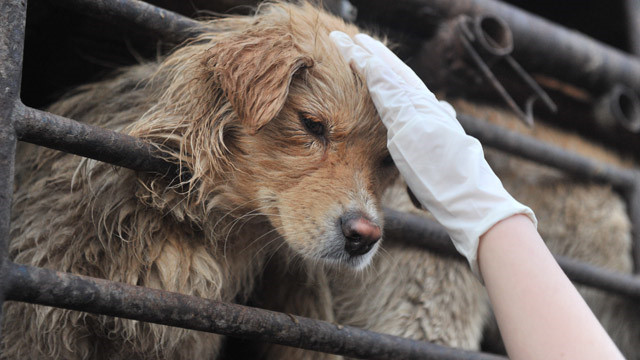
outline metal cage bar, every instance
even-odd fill
[[[385,233],[387,237],[396,241],[402,241],[409,245],[420,246],[443,255],[459,259],[461,261],[467,261],[456,250],[443,226],[432,220],[419,216],[389,209],[385,209]],[[566,274],[574,282],[634,299],[640,301],[640,278],[627,275],[604,269],[566,257],[555,255],[555,259]]]
[[[24,46],[24,39],[26,16],[26,1],[11,0],[0,2],[0,22],[3,26],[0,30],[0,174],[0,282],[0,307],[6,296],[6,281],[8,266],[7,246],[9,239],[10,217],[12,199],[15,155],[17,138],[13,126],[15,104],[19,102],[20,85],[22,72],[22,62]]]
[[[351,356],[385,358],[498,359],[503,357],[461,351],[310,319],[140,287],[13,264],[6,257],[16,138],[22,140],[141,171],[149,171],[164,174],[174,171],[175,166],[162,161],[154,147],[130,136],[86,125],[22,105],[18,97],[21,71],[26,4],[24,0],[5,0],[0,5],[0,18],[4,27],[0,29],[0,121],[0,258],[2,264],[2,292],[7,291],[7,299],[61,307],[243,337],[249,337],[287,345]],[[465,116],[460,117],[466,130],[488,145],[594,180],[608,182],[631,194],[630,215],[638,214],[639,193],[637,172],[621,169],[593,161],[520,135],[509,133]],[[194,21],[138,1],[114,0],[87,1],[64,0],[69,3],[86,5],[80,8],[100,17],[104,13],[113,20],[124,19],[178,41],[194,33]],[[571,260],[558,258],[564,270],[574,281],[632,297],[640,297],[640,279],[613,273]],[[413,219],[408,215],[386,210],[386,218],[390,232],[397,231],[397,236],[409,239],[428,237],[437,240],[429,247],[452,255],[450,241],[441,227],[422,218]],[[542,146],[546,151],[530,150]],[[166,18],[171,26],[163,27]],[[135,16],[139,10],[146,16]],[[524,141],[526,147],[517,144]]]
[[[202,27],[199,22],[171,11],[137,0],[93,0],[89,1],[79,0],[48,0],[58,6],[64,6],[74,11],[94,17],[103,19],[117,25],[132,25],[146,30],[151,33],[158,34],[164,40],[175,43],[179,43],[201,32],[197,29]]]
[[[471,352],[364,330],[282,313],[152,289],[139,287],[105,280],[12,264],[9,268],[8,276],[10,293],[8,299],[126,318],[238,337],[248,338],[307,349],[360,358],[394,359],[434,359],[491,360],[506,359],[500,356]]]

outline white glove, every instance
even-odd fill
[[[438,101],[414,72],[380,42],[364,34],[355,35],[355,42],[345,33],[334,31],[330,36],[347,62],[351,63],[366,79],[370,94],[381,118],[388,131],[388,149],[397,167],[415,196],[447,230],[458,251],[467,258],[474,273],[481,279],[477,261],[479,237],[500,221],[515,214],[526,214],[537,227],[537,221],[532,210],[516,201],[504,188],[485,160],[482,148],[478,140],[465,134],[464,130],[456,119],[456,113],[448,103]]]

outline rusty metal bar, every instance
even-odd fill
[[[427,343],[307,318],[250,307],[216,301],[153,289],[145,288],[99,279],[14,264],[9,264],[9,289],[7,299],[113,316],[166,325],[274,343],[359,358],[394,359],[430,359],[497,360],[506,358],[499,356],[465,351]]]
[[[623,191],[629,191],[634,188],[640,179],[639,171],[624,169],[594,160],[588,158],[545,143],[535,139],[503,128],[489,123],[484,120],[474,118],[464,114],[458,114],[458,119],[467,133],[481,141],[483,145],[496,148],[510,153],[566,172],[579,177],[583,180],[606,182]]]
[[[16,0],[2,0],[0,4],[0,60],[0,282],[0,321],[2,304],[5,300],[8,269],[7,245],[9,240],[10,216],[13,188],[15,152],[17,139],[12,122],[15,104],[19,102],[20,84],[21,80],[26,14],[26,1]]]
[[[421,246],[438,253],[465,261],[463,257],[457,252],[446,231],[441,225],[434,221],[423,217],[389,209],[385,209],[385,236],[387,240],[398,241],[411,245]],[[565,257],[556,255],[556,261],[571,280],[577,283],[640,300],[640,278],[607,270]]]
[[[405,24],[415,24],[412,29],[425,37],[431,29],[423,29],[426,23],[439,23],[442,19],[451,18],[462,14],[473,15],[492,15],[500,17],[508,23],[512,31],[514,39],[514,57],[526,67],[527,71],[546,73],[593,91],[598,94],[611,88],[616,83],[625,84],[636,91],[640,91],[640,61],[636,58],[588,37],[508,4],[494,0],[398,0],[394,1],[378,0],[351,0],[362,15],[379,23],[397,23],[397,19],[403,19]]]
[[[15,114],[16,120],[16,129],[20,140],[30,142],[140,171],[154,172],[164,174],[175,171],[172,165],[152,156],[158,153],[153,147],[136,138],[97,127],[80,123],[73,120],[23,106],[19,106]],[[584,180],[607,182],[622,190],[632,189],[640,179],[639,172],[620,168],[584,157],[550,145],[530,137],[513,132],[479,119],[460,113],[458,118],[467,133],[479,139],[484,145],[496,148],[567,172],[579,176]]]
[[[140,171],[160,173],[164,175],[175,176],[177,172],[176,166],[163,161],[159,156],[159,151],[148,143],[136,138],[98,127],[85,124],[43,111],[19,105],[14,114],[16,130],[19,140],[59,150]]]
[[[105,20],[115,25],[132,25],[144,29],[153,34],[157,34],[164,40],[175,43],[179,43],[198,34],[201,26],[197,21],[168,10],[166,10],[138,0],[50,0],[55,6],[62,6],[89,16]]]

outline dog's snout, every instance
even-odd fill
[[[367,219],[361,216],[346,215],[341,218],[341,226],[343,234],[345,238],[345,250],[352,256],[356,256],[365,254],[371,250],[374,245],[381,237],[381,230],[379,226]]]

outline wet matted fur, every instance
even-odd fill
[[[479,287],[465,265],[439,267],[436,273],[449,282],[433,284],[435,292],[449,287],[478,306],[434,301],[420,306],[453,321],[431,326],[427,317],[405,319],[388,328],[384,322],[365,323],[387,310],[406,312],[415,295],[396,297],[383,286],[391,279],[419,282],[412,269],[433,257],[424,251],[405,262],[390,249],[367,270],[358,272],[370,262],[377,247],[360,257],[346,254],[339,219],[344,213],[357,213],[382,227],[380,197],[397,173],[387,160],[385,132],[360,76],[349,69],[327,36],[332,29],[353,35],[360,30],[303,2],[300,6],[277,2],[261,6],[254,17],[231,17],[204,23],[211,29],[159,61],[122,69],[105,80],[78,88],[48,109],[54,113],[139,137],[155,144],[169,161],[179,164],[184,174],[179,181],[140,173],[30,145],[21,145],[12,218],[10,253],[15,262],[214,299],[244,303],[256,291],[257,280],[266,291],[259,297],[267,306],[332,321],[340,321],[452,345],[477,347],[482,315],[473,317],[474,325],[458,335],[456,329],[466,329],[467,317],[484,305]],[[221,336],[139,322],[20,303],[6,303],[4,310],[3,356],[7,358],[106,359],[178,359],[215,358],[221,349]],[[370,286],[381,286],[386,296],[359,292],[345,280],[351,276],[365,278]],[[279,359],[292,351],[297,358],[322,357],[326,355],[275,346],[265,351]],[[404,323],[421,322],[416,331],[409,331]],[[288,292],[291,296],[274,302]],[[422,294],[434,293],[429,287]]]

